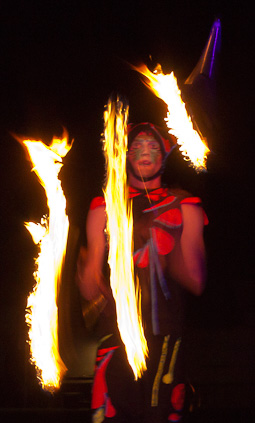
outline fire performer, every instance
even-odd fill
[[[107,253],[107,240],[105,234],[106,219],[104,197],[97,197],[92,201],[87,219],[87,249],[81,251],[78,263],[78,280],[81,294],[98,311],[99,317],[95,329],[102,340],[98,351],[92,397],[93,422],[171,422],[182,421],[184,407],[186,382],[183,361],[184,347],[182,337],[184,321],[185,295],[187,291],[199,296],[203,292],[206,275],[206,263],[203,230],[206,218],[201,205],[201,200],[180,189],[164,187],[160,181],[166,159],[174,145],[174,138],[165,139],[158,128],[148,122],[134,125],[129,125],[127,167],[130,197],[133,203],[134,231],[134,257],[135,271],[138,276],[141,289],[141,306],[143,323],[149,351],[146,370],[141,378],[136,381],[128,363],[123,343],[120,338],[116,322],[115,306],[104,269]]]

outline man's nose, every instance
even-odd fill
[[[142,146],[142,154],[149,154],[149,145],[148,147],[147,143],[144,143]]]

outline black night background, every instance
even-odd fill
[[[148,1],[16,1],[0,2],[0,61],[1,253],[1,328],[0,377],[1,382],[0,413],[6,420],[26,414],[39,422],[41,412],[49,418],[56,412],[60,421],[74,420],[74,416],[87,422],[93,352],[89,346],[93,342],[83,326],[78,295],[74,279],[76,257],[80,243],[85,241],[84,227],[90,200],[100,191],[104,178],[104,163],[100,141],[103,130],[103,111],[110,95],[115,92],[129,100],[130,122],[150,121],[163,126],[166,108],[143,84],[138,74],[128,65],[144,63],[152,70],[158,62],[166,73],[174,71],[181,87],[201,56],[215,18],[221,19],[221,51],[217,61],[216,84],[214,90],[216,104],[209,114],[213,129],[208,132],[209,147],[213,152],[208,161],[208,172],[199,175],[182,160],[176,149],[168,161],[165,182],[178,182],[185,188],[202,197],[210,223],[205,232],[208,260],[208,285],[201,298],[190,298],[188,310],[189,339],[191,352],[189,363],[191,381],[197,390],[195,412],[197,421],[217,422],[229,419],[248,422],[254,412],[255,374],[255,322],[254,225],[253,218],[254,176],[254,47],[254,13],[249,2],[168,0]],[[34,174],[21,146],[13,137],[12,133],[49,143],[54,135],[61,136],[63,126],[67,129],[70,139],[74,139],[73,147],[65,159],[61,175],[62,185],[66,195],[71,235],[67,253],[66,286],[61,297],[61,344],[69,369],[61,391],[53,396],[42,391],[37,382],[34,369],[29,363],[29,351],[27,343],[27,328],[24,320],[26,299],[34,284],[33,278],[34,258],[38,251],[22,222],[37,221],[47,212],[45,195]],[[197,109],[197,119],[202,108],[208,106],[207,98],[202,98]],[[190,103],[196,100],[188,96]]]

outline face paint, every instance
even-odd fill
[[[150,160],[154,163],[155,163],[161,153],[160,145],[159,144],[152,135],[150,135],[143,133],[141,133],[137,135],[132,144],[130,149],[130,153],[132,156],[133,160],[137,161],[141,159],[142,155],[146,155],[147,153],[150,157]]]
[[[131,145],[128,155],[129,161],[133,168],[136,174],[141,175],[144,177],[149,177],[157,173],[160,168],[162,164],[162,154],[160,145],[153,135],[141,132],[134,139]]]
[[[161,152],[160,147],[158,143],[155,143],[158,145],[155,147],[151,147],[150,152],[150,156],[153,163],[157,163],[156,162],[161,154]]]

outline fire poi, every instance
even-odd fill
[[[31,361],[36,367],[38,377],[43,388],[49,390],[57,389],[66,370],[58,349],[58,312],[57,301],[61,278],[62,265],[65,255],[69,224],[65,210],[66,202],[58,176],[62,163],[62,159],[71,148],[66,135],[61,139],[53,139],[52,144],[48,147],[40,141],[22,140],[28,152],[35,172],[48,197],[49,217],[42,218],[41,223],[26,223],[35,243],[39,244],[40,250],[36,263],[37,269],[34,274],[36,282],[33,292],[28,296],[26,320],[29,326]],[[140,305],[139,280],[134,281],[133,246],[133,229],[132,206],[128,199],[126,171],[127,133],[128,108],[121,101],[113,102],[109,101],[105,112],[104,151],[106,162],[107,178],[104,191],[107,219],[107,232],[109,243],[109,256],[108,260],[111,274],[110,279],[111,287],[116,304],[117,318],[120,335],[125,346],[128,360],[136,379],[140,378],[146,369],[146,358],[148,354],[147,342],[144,335]],[[146,85],[161,99],[166,103],[168,110],[165,120],[170,134],[175,136],[185,159],[190,161],[198,171],[206,169],[206,159],[210,150],[206,144],[206,140],[194,126],[185,106],[174,74],[164,74],[159,64],[153,73],[145,66],[133,68],[144,76]],[[208,52],[212,51],[213,56],[218,42],[219,22],[217,22],[214,29],[215,35],[210,37],[209,43],[212,49],[206,49],[203,64],[210,64],[210,78],[214,64],[209,56]],[[169,380],[172,371],[170,365],[168,375]]]
[[[113,103],[109,100],[107,108],[104,114],[105,123],[104,140],[104,151],[106,163],[106,185],[104,191],[106,205],[107,223],[107,232],[109,239],[109,256],[108,261],[110,268],[110,281],[111,287],[116,304],[117,318],[118,326],[122,340],[125,346],[128,360],[136,379],[141,376],[146,367],[147,345],[143,330],[140,306],[139,291],[139,284],[138,280],[134,284],[133,243],[133,226],[132,205],[129,201],[128,194],[126,167],[127,139],[127,128],[128,108],[124,106],[120,99]]]
[[[144,76],[144,83],[152,90],[154,94],[165,102],[168,108],[167,115],[165,119],[170,134],[175,136],[180,147],[179,148],[186,160],[190,160],[197,171],[206,170],[206,157],[210,151],[206,144],[206,141],[198,130],[194,128],[193,122],[186,109],[185,104],[182,100],[181,93],[177,83],[177,80],[172,71],[170,74],[164,74],[159,64],[152,73],[145,65],[138,66],[133,68]]]
[[[176,137],[179,148],[183,155],[185,160],[189,160],[197,172],[206,170],[206,162],[210,151],[208,147],[206,137],[202,134],[193,118],[188,113],[184,102],[182,98],[182,93],[178,86],[177,80],[173,72],[165,75],[162,70],[159,63],[153,73],[144,65],[131,67],[143,75],[145,85],[158,97],[164,101],[167,106],[168,110],[165,120],[170,133]],[[199,81],[203,76],[203,85],[209,88],[210,83],[215,77],[217,57],[220,51],[221,35],[221,23],[219,19],[215,19],[210,32],[210,35],[207,41],[202,54],[197,64],[185,82],[186,86],[196,85],[195,91],[197,88],[203,95],[205,109],[210,101],[206,97],[204,90]]]
[[[50,216],[42,218],[41,223],[30,222],[25,224],[32,236],[34,241],[39,247],[39,254],[35,261],[36,267],[34,274],[36,284],[27,301],[26,320],[29,327],[29,341],[31,357],[31,362],[35,365],[38,378],[43,389],[51,391],[60,387],[61,380],[66,371],[66,367],[59,354],[58,341],[58,296],[61,280],[62,267],[65,256],[69,226],[69,222],[66,213],[66,201],[58,175],[62,166],[62,158],[67,154],[71,147],[68,143],[67,134],[63,134],[62,139],[53,138],[51,145],[47,147],[42,141],[30,140],[23,140],[22,142],[28,153],[35,172],[45,191]]]

